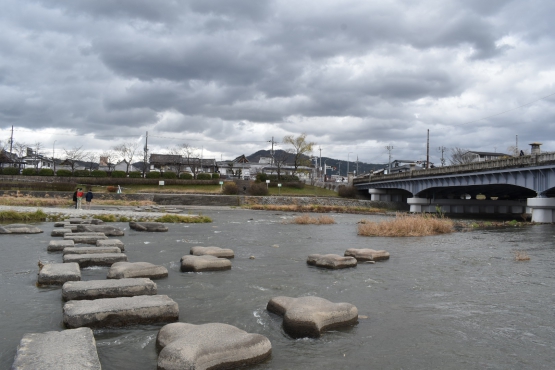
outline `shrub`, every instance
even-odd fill
[[[125,171],[112,171],[111,176],[113,178],[123,178],[127,177],[127,175]]]
[[[69,170],[61,169],[57,171],[56,170],[56,175],[62,177],[72,177],[73,175],[71,171]]]
[[[212,179],[218,179],[220,178],[220,174],[218,173],[213,173],[211,176]]]
[[[434,215],[419,214],[415,215],[401,214],[397,214],[395,219],[381,222],[375,222],[361,221],[358,228],[358,234],[365,236],[407,237],[410,236],[425,236],[449,233],[454,232],[454,224],[452,220],[447,219]]]
[[[90,172],[87,170],[75,170],[73,175],[75,176],[73,177],[88,177],[90,176]]]
[[[2,172],[0,172],[4,175],[19,175],[20,173],[20,169],[15,167],[4,167],[6,168],[2,168]]]
[[[101,178],[102,177],[107,177],[107,172],[102,170],[94,170],[92,171],[91,171],[90,175],[93,177]]]
[[[265,173],[258,173],[256,176],[256,181],[259,182],[265,183],[268,178],[268,175]]]
[[[205,173],[201,173],[197,175],[197,180],[211,180],[212,178],[211,174]]]
[[[34,168],[26,168],[22,170],[22,175],[27,176],[33,176],[37,175],[37,170]]]
[[[515,261],[529,261],[530,259],[530,258],[526,252],[524,251],[514,251]]]
[[[303,215],[295,217],[292,221],[291,221],[287,223],[302,224],[314,224],[318,225],[327,224],[334,224],[336,223],[334,219],[330,216],[326,216],[312,217],[308,215]]]
[[[129,178],[141,178],[143,177],[142,172],[138,171],[130,171],[128,175],[129,175]]]
[[[181,173],[179,177],[181,179],[187,180],[191,180],[193,179],[193,175],[189,173]]]
[[[295,182],[288,182],[283,184],[284,188],[285,187],[300,189],[304,189],[306,183],[298,181],[293,181]]]
[[[238,194],[239,190],[235,182],[225,182],[223,185],[222,189],[222,193],[226,195],[234,195]]]
[[[160,178],[160,172],[153,171],[155,172],[150,172],[146,174],[146,178]]]
[[[53,169],[47,168],[41,168],[39,172],[39,176],[53,176],[54,174],[54,173]]]
[[[268,191],[267,187],[265,183],[260,182],[260,183],[252,183],[248,190],[249,194],[255,196],[263,196],[268,195]]]
[[[351,186],[340,185],[338,188],[338,194],[340,197],[347,198],[356,198],[357,194],[357,191],[355,187]]]
[[[176,173],[171,171],[167,171],[163,173],[162,177],[166,179],[176,179],[177,177]]]
[[[107,191],[113,193],[117,192],[117,187],[115,186],[107,186]]]

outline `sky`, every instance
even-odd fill
[[[394,1],[342,0],[269,1],[235,0],[70,0],[3,0],[0,15],[0,141],[5,144],[13,131],[14,143],[41,144],[44,154],[63,158],[65,150],[80,147],[85,151],[101,152],[123,143],[140,143],[141,151],[148,131],[149,153],[162,153],[185,142],[206,158],[229,159],[270,148],[273,137],[276,149],[289,149],[282,137],[306,133],[308,141],[316,143],[313,155],[385,164],[390,159],[426,160],[428,129],[431,161],[439,165],[442,150],[447,161],[452,148],[505,153],[513,145],[525,150],[531,142],[543,142],[542,151],[555,151],[555,3],[551,0],[400,0]]]

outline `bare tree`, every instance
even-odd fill
[[[507,153],[516,157],[521,155],[521,151],[522,153],[522,155],[530,155],[530,150],[528,149],[524,149],[519,151],[517,146],[516,145],[512,145],[507,148]]]
[[[71,172],[74,173],[77,162],[83,160],[86,154],[82,149],[82,146],[78,147],[75,147],[71,149],[67,149],[63,148],[65,154],[65,158],[63,163],[68,165],[71,169]]]
[[[93,171],[95,167],[98,156],[96,152],[86,152],[84,156],[85,160],[86,160],[88,169],[89,171]]]
[[[108,168],[108,172],[112,172],[114,170],[115,164],[114,162],[117,160],[117,156],[115,152],[111,150],[106,150],[100,154],[100,158],[104,160],[105,164]],[[102,162],[102,160],[98,163]]]
[[[39,156],[40,158],[41,153],[40,153],[43,147],[43,145],[42,143],[37,141],[32,148],[33,158],[33,162],[32,162],[34,166],[36,171],[38,172],[39,165],[41,161],[40,162]]]
[[[281,175],[282,167],[285,166],[287,160],[290,154],[284,151],[280,150],[275,152],[274,159],[274,165],[276,166],[278,182],[279,181],[281,180]]]
[[[129,169],[133,161],[133,159],[140,144],[139,142],[128,142],[117,145],[112,148],[126,163],[126,173],[129,173]]]
[[[465,156],[465,154],[470,150],[462,148],[456,147],[455,147],[450,149],[450,155],[449,160],[451,165],[458,165],[467,164],[472,162],[472,158],[469,156]]]
[[[282,139],[284,144],[288,144],[293,147],[286,151],[290,153],[294,156],[294,173],[297,173],[298,167],[301,166],[310,165],[310,160],[306,157],[312,153],[313,148],[317,143],[306,141],[306,135],[307,134],[303,133],[295,138],[291,135],[286,136]]]
[[[201,165],[200,160],[198,157],[198,149],[193,147],[186,143],[183,143],[178,146],[180,149],[181,154],[182,154],[186,161],[186,164],[190,169],[193,174],[194,178],[196,178],[199,168]]]
[[[185,151],[183,147],[183,145],[187,145],[185,144],[181,144],[175,147],[168,148],[168,153],[172,156],[170,160],[171,164],[172,167],[176,169],[178,178],[183,168],[186,164],[184,160],[184,155]]]
[[[24,157],[26,153],[26,149],[29,145],[25,143],[21,142],[14,142],[13,144],[13,148],[15,152],[19,158]]]

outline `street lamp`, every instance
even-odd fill
[[[326,166],[327,158],[324,162],[323,173],[324,177],[324,181],[325,183],[325,179],[327,174],[327,168]]]
[[[347,179],[349,175],[349,155],[354,152],[349,152],[348,154],[347,169]]]

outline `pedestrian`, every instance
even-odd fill
[[[122,192],[120,185],[118,185],[117,194],[121,194]]]
[[[76,207],[78,209],[82,209],[81,207],[82,199],[84,195],[84,194],[81,188],[78,188],[76,196],[77,196],[77,200]]]
[[[89,189],[85,196],[86,204],[86,209],[90,210],[91,208],[91,202],[93,198],[93,194],[91,189]]]
[[[75,193],[74,191],[73,196],[74,208],[77,209],[77,190],[75,190]]]

